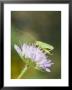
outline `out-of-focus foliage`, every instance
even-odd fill
[[[46,72],[42,72],[38,70],[36,70],[33,68],[28,69],[26,73],[23,75],[22,79],[34,79],[32,78],[37,79],[57,79],[61,78],[61,12],[59,11],[25,11],[27,12],[23,11],[22,12],[20,11],[12,11],[11,14],[11,77],[12,79],[16,79],[18,75],[19,75],[21,71],[24,67],[25,66],[24,61],[23,63],[21,59],[18,55],[14,49],[14,44],[18,44],[19,45],[23,43],[34,43],[36,40],[45,42],[50,44],[54,46],[53,55],[51,56],[49,56],[51,60],[55,63],[51,69],[51,72],[50,73]]]

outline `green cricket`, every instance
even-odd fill
[[[51,51],[55,48],[51,45],[40,41],[35,41],[36,46],[37,46],[47,53],[47,54],[52,55]]]

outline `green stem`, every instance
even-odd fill
[[[21,72],[17,78],[18,79],[20,79],[26,71],[27,69],[27,65],[26,65]]]

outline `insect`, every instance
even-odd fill
[[[35,41],[36,46],[37,46],[41,49],[48,54],[52,55],[51,51],[55,48],[51,45],[40,41]]]

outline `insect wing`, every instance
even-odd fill
[[[40,41],[36,41],[36,45],[40,45],[38,46],[44,49],[48,49],[53,50],[55,48],[51,45]]]

